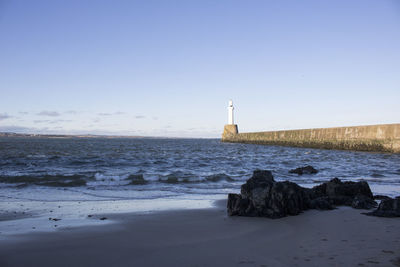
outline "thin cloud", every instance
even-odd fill
[[[32,121],[36,124],[39,123],[44,123],[55,124],[63,122],[70,122],[73,120],[65,120],[59,119],[57,120],[36,120]]]
[[[27,112],[21,111],[17,113],[20,113],[18,114],[25,115],[30,114]]]
[[[13,117],[11,116],[6,113],[2,113],[4,114],[0,114],[0,121],[3,120]]]
[[[102,116],[106,116],[121,115],[126,113],[119,111],[111,113],[99,113],[96,115]]]
[[[51,120],[49,123],[53,124],[65,122],[71,122],[74,120],[69,120],[60,119],[56,120]]]
[[[66,114],[72,114],[73,115],[78,114],[78,111],[72,110],[67,111],[63,112]]]
[[[137,119],[143,119],[146,117],[142,115],[138,115],[134,117]]]
[[[54,111],[43,111],[36,114],[37,115],[41,116],[45,116],[56,117],[61,115],[58,112]]]

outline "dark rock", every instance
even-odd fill
[[[250,214],[250,210],[248,209],[254,210],[250,207],[248,199],[243,199],[241,195],[239,194],[228,194],[228,198],[227,207],[229,216],[235,216],[233,215],[242,216],[246,216],[246,214]]]
[[[278,218],[290,215],[296,215],[300,213],[304,210],[308,209],[309,203],[308,195],[303,188],[294,183],[286,181],[284,182],[275,182],[270,171],[262,171],[258,170],[254,171],[253,175],[241,188],[241,195],[235,194],[229,194],[227,206],[229,215],[250,216],[256,216],[274,218]]]
[[[390,199],[390,197],[383,195],[374,195],[373,199],[374,198],[376,200]]]
[[[326,210],[330,210],[334,209],[334,206],[333,206],[329,197],[318,197],[314,199],[311,199],[310,202],[310,209]]]
[[[257,188],[266,188],[271,186],[275,182],[273,177],[271,171],[265,170],[255,170],[252,177],[246,181],[246,183],[241,186],[241,193],[244,198],[248,198],[252,195],[252,191]]]
[[[376,207],[377,205],[377,203],[372,199],[364,195],[357,195],[353,200],[352,204],[350,205],[354,208],[359,209],[371,209]]]
[[[400,217],[400,197],[396,197],[396,198],[392,199],[394,198],[383,199],[376,210],[368,213],[365,213],[366,215],[382,217]]]
[[[294,169],[290,170],[289,173],[295,173],[299,175],[308,174],[314,174],[318,173],[318,170],[317,170],[313,167],[309,165],[303,167],[301,167]]]
[[[367,182],[363,181],[357,182],[350,182],[352,181],[342,182],[339,178],[334,178],[328,182],[317,186],[313,187],[311,191],[311,200],[320,197],[329,197],[332,204],[337,205],[344,205],[351,206],[354,198],[358,195],[363,195],[373,200],[373,195]]]
[[[274,183],[270,191],[269,199],[267,198],[265,202],[266,203],[263,214],[267,214],[268,217],[277,218],[283,217],[289,215],[297,215],[303,211],[309,208],[309,199],[308,195],[304,189],[295,183],[287,181],[283,182],[278,182]],[[263,202],[258,201],[263,205]]]
[[[100,220],[106,220],[108,218],[104,217],[101,217]]]
[[[337,178],[312,188],[304,188],[292,182],[287,181],[281,182],[276,182],[273,177],[271,172],[266,170],[256,170],[251,178],[246,181],[241,187],[241,194],[229,194],[228,197],[227,209],[230,216],[236,215],[241,216],[254,216],[274,218],[278,218],[290,215],[296,215],[307,209],[313,209],[328,210],[333,209],[337,205],[346,205],[361,209],[368,209],[376,207],[376,203],[373,199],[373,196],[368,184],[364,181],[356,182],[342,182]]]

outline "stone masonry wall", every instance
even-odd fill
[[[275,145],[316,148],[333,149],[385,152],[400,153],[400,124],[383,124],[381,125],[358,126],[346,127],[325,128],[279,131],[245,133],[231,134],[231,131],[224,131],[222,138],[222,142],[254,143],[253,144]]]

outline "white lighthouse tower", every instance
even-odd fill
[[[230,139],[235,137],[234,136],[238,134],[238,128],[236,124],[234,124],[234,111],[233,102],[234,101],[230,100],[228,106],[228,123],[229,124],[225,125],[224,130],[222,137],[222,141],[232,140]]]
[[[229,125],[233,125],[234,123],[234,115],[233,111],[234,113],[233,101],[231,100],[229,100],[228,111],[228,123]]]

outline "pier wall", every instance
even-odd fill
[[[330,149],[383,152],[400,153],[400,124],[383,124],[381,125],[355,126],[349,127],[322,128],[295,130],[258,132],[248,133],[235,133],[232,130],[233,125],[226,125],[222,137],[222,142],[247,143],[269,145],[275,145],[299,147]]]

